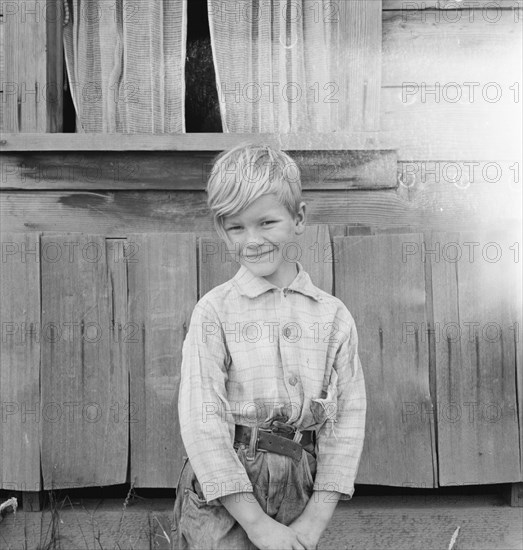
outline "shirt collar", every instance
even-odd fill
[[[279,288],[262,277],[255,275],[246,266],[242,265],[232,280],[241,294],[250,298],[254,298],[259,296],[269,290]],[[318,288],[314,286],[309,275],[303,268],[302,264],[297,261],[298,273],[293,281],[287,288],[310,297],[320,302],[320,294]]]

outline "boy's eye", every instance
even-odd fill
[[[235,230],[240,229],[241,229],[241,226],[232,226],[228,228],[227,227],[227,231]],[[269,221],[264,221],[263,220],[262,225],[267,224],[271,224],[276,222],[273,220],[267,220]]]

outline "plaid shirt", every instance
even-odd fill
[[[233,278],[211,290],[196,303],[184,343],[178,406],[182,440],[207,502],[232,493],[253,491],[252,485],[233,447],[235,424],[265,427],[275,418],[300,429],[314,429],[317,433],[317,469],[313,490],[340,491],[342,501],[352,497],[364,439],[366,404],[365,384],[357,349],[357,332],[353,318],[342,301],[315,286],[298,261],[298,275],[288,287],[281,289],[242,266]]]

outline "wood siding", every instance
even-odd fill
[[[19,288],[2,311],[2,422],[1,426],[3,489],[30,490],[133,483],[135,487],[174,487],[185,451],[177,428],[177,396],[182,345],[195,302],[211,288],[228,280],[238,269],[218,240],[209,233],[128,234],[125,239],[109,239],[84,233],[7,235],[3,243],[5,274],[2,289]],[[415,233],[350,236],[347,226],[309,226],[298,243],[300,260],[316,285],[341,298],[355,318],[369,401],[367,435],[357,482],[408,487],[428,487],[461,483],[501,483],[522,480],[518,441],[517,364],[521,364],[521,320],[516,301],[521,295],[521,267],[512,260],[517,252],[513,242],[498,234]],[[465,255],[454,261],[458,245],[465,251],[466,243],[476,243],[477,261]],[[500,246],[503,261],[484,262],[482,253],[493,259]],[[29,291],[32,309],[23,313]],[[5,392],[18,387],[15,400]],[[17,369],[23,355],[26,371]],[[44,475],[40,488],[39,469]]]
[[[416,487],[478,483],[505,483],[523,480],[523,376],[521,345],[521,226],[522,208],[521,171],[521,2],[470,0],[470,9],[456,9],[456,2],[383,0],[380,126],[356,136],[257,136],[294,154],[303,168],[309,244],[303,263],[316,284],[340,297],[356,319],[369,395],[369,426],[358,482]],[[0,429],[2,488],[30,491],[52,487],[130,482],[142,487],[174,487],[183,451],[176,426],[176,396],[181,344],[193,304],[205,291],[233,276],[238,266],[215,256],[216,241],[204,191],[210,161],[217,152],[238,142],[239,136],[209,134],[180,136],[17,135],[2,134],[0,220],[2,235],[2,327],[0,385],[3,420]],[[3,89],[3,130],[11,132],[52,132],[52,117],[30,102],[16,108]],[[108,339],[98,345],[33,334],[56,319],[78,332],[99,323]],[[36,71],[41,79],[50,79],[45,60],[37,69],[11,62],[13,45],[0,58],[4,82],[25,79],[23,71]],[[331,251],[338,262],[313,262],[314,250]],[[15,32],[6,23],[0,24],[0,42]],[[24,51],[45,39],[40,26]],[[96,264],[82,257],[83,246],[87,254],[104,251]],[[44,412],[52,419],[37,425],[32,410]],[[502,249],[498,263],[484,256]],[[470,262],[470,243],[477,243],[475,261]],[[53,260],[53,246],[63,254]],[[376,121],[376,109],[365,120]],[[449,254],[462,251],[458,262]],[[89,421],[100,410],[101,420]],[[498,101],[490,98],[501,89]]]

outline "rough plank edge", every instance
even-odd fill
[[[412,11],[435,10],[466,10],[495,9],[505,9],[507,10],[523,8],[523,3],[519,0],[449,0],[383,0],[383,11],[399,11],[408,10]]]
[[[357,133],[280,134],[239,134],[217,133],[159,134],[76,134],[58,133],[54,134],[28,133],[21,134],[11,133],[4,133],[0,142],[4,151],[162,151],[220,151],[244,143],[267,144],[287,150],[396,150],[391,132],[359,132]]]
[[[428,335],[428,369],[429,397],[432,407],[432,413],[430,419],[430,423],[433,469],[433,487],[439,487],[439,458],[438,439],[439,435],[438,428],[438,406],[437,383],[436,360],[436,343],[432,329],[434,326],[434,302],[432,278],[432,257],[428,256],[428,261],[424,261],[425,279],[425,318]],[[421,235],[421,239],[420,244],[432,246],[432,232],[428,231],[424,231]]]
[[[23,491],[21,493],[22,509],[26,512],[41,512],[46,504],[46,493],[43,491]]]
[[[505,497],[506,502],[512,507],[523,507],[523,482],[518,482],[516,483],[512,483],[504,486],[503,493]]]

